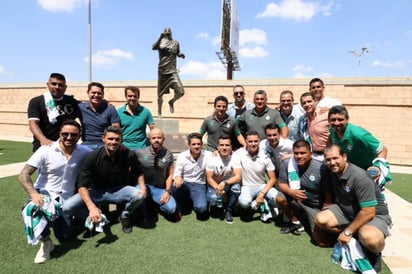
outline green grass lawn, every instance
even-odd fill
[[[27,160],[32,153],[32,144],[27,142],[17,142],[0,140],[0,165],[27,161]]]
[[[402,174],[393,174],[393,183],[389,185],[386,186],[387,188],[401,197],[411,203],[412,203],[412,175]]]
[[[76,240],[57,246],[50,261],[42,265],[34,265],[33,260],[38,248],[28,245],[24,234],[21,213],[21,208],[27,197],[15,176],[0,179],[0,219],[0,241],[2,248],[0,259],[0,273],[194,273],[349,273],[331,262],[330,256],[332,252],[332,248],[320,248],[311,244],[308,236],[282,235],[273,223],[265,224],[258,220],[247,223],[241,221],[236,216],[234,225],[229,225],[218,219],[211,219],[205,222],[197,221],[194,214],[186,216],[178,223],[171,223],[160,217],[156,227],[152,229],[135,228],[132,234],[124,234],[117,222],[111,228],[112,235],[99,234],[92,238],[85,240],[79,235]],[[391,273],[384,264],[382,273]]]

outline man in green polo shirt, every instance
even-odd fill
[[[384,183],[388,183],[392,180],[389,167],[389,163],[386,159],[387,155],[387,148],[374,136],[368,131],[359,126],[353,124],[349,122],[349,116],[348,111],[344,105],[337,105],[330,108],[328,115],[330,135],[332,143],[338,145],[347,155],[349,161],[367,171],[378,183],[383,190]]]

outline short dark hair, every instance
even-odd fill
[[[336,114],[344,114],[345,118],[348,119],[349,119],[349,115],[348,111],[346,107],[342,105],[335,105],[330,108],[328,114],[328,119],[329,119],[331,115]]]
[[[110,132],[122,135],[122,129],[120,127],[109,125],[111,126],[106,127],[103,134],[104,136],[109,132]]]
[[[294,95],[292,91],[288,90],[283,90],[280,94],[280,98],[282,95],[289,94],[292,96],[292,102],[294,99]]]
[[[76,126],[74,127],[78,128],[79,132],[81,132],[81,125],[76,121],[72,119],[68,119],[64,121],[63,121],[60,127],[60,132],[62,128],[67,125]]]
[[[125,86],[124,93],[125,98],[127,95],[127,90],[131,90],[132,92],[136,93],[138,98],[140,98],[140,91],[139,87],[135,86],[127,86],[126,88]]]
[[[55,73],[51,73],[49,77],[50,78],[55,78],[59,80],[66,81],[65,76],[63,74],[54,72]]]
[[[230,140],[231,144],[232,142],[232,141],[230,137],[231,136],[225,135],[223,135],[219,137],[218,140],[218,141],[223,140]]]
[[[300,97],[300,102],[301,102],[303,97],[310,97],[308,96],[312,97],[313,100],[316,100],[314,94],[310,92],[304,92]]]
[[[266,125],[264,129],[265,130],[265,134],[267,130],[275,129],[279,130],[277,131],[280,132],[280,128],[278,124],[274,123],[273,123]]]
[[[189,145],[191,144],[191,140],[194,139],[200,139],[202,144],[202,135],[200,133],[196,132],[193,133],[191,133],[187,136],[187,140]]]
[[[264,95],[267,99],[267,92],[264,90],[257,90],[256,92],[255,90],[254,97],[257,95]]]
[[[322,81],[320,78],[314,78],[310,80],[309,85],[310,87],[313,83],[318,82],[320,82],[322,85],[323,87],[324,85],[323,79]]]
[[[226,105],[228,105],[228,101],[227,97],[226,97],[222,95],[218,96],[217,96],[214,101],[214,106],[215,108],[218,101],[222,101],[226,103]]]
[[[294,142],[292,148],[293,149],[302,147],[306,147],[309,151],[311,151],[311,147],[310,143],[305,140],[298,140]]]
[[[342,148],[342,147],[336,144],[330,144],[326,146],[324,150],[324,152],[325,152],[332,149],[332,148],[336,147],[338,149],[339,153],[339,155],[344,156],[342,155],[347,155],[347,154]]]
[[[239,87],[243,89],[244,90],[245,90],[243,85],[240,85],[238,84],[233,87],[233,92],[234,90],[234,89]]]
[[[102,89],[103,94],[104,92],[104,85],[102,83],[98,82],[90,82],[88,85],[87,92],[89,92],[93,86],[100,87],[98,88]]]
[[[260,140],[260,137],[257,131],[251,130],[253,131],[248,131],[246,134],[246,138],[249,136],[258,136]]]

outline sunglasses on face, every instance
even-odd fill
[[[65,132],[61,132],[61,135],[65,138],[69,137],[70,136],[73,138],[77,138],[79,135],[76,133]]]
[[[55,86],[62,87],[66,86],[62,83],[54,82],[50,82],[50,85]]]
[[[236,96],[240,96],[244,95],[244,92],[234,92],[235,97]]]

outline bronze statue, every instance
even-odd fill
[[[162,96],[165,94],[169,94],[169,88],[172,88],[174,91],[174,96],[169,102],[170,112],[173,113],[174,111],[174,103],[180,98],[184,95],[184,88],[182,83],[179,77],[178,72],[176,65],[176,61],[177,57],[185,58],[184,54],[180,52],[180,47],[178,41],[172,39],[172,33],[171,29],[167,27],[160,36],[158,40],[153,44],[152,49],[154,50],[158,50],[159,54],[158,75],[158,116],[161,117],[162,107],[163,101]]]

